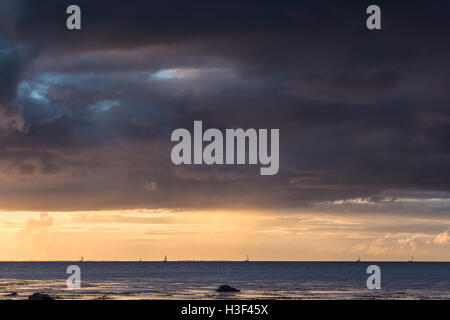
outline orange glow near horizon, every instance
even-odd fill
[[[87,260],[139,260],[160,261],[166,254],[170,260],[243,260],[247,254],[254,260],[285,260],[289,261],[322,260],[352,260],[359,255],[365,260],[405,260],[414,255],[416,260],[445,261],[450,260],[448,231],[437,233],[424,233],[404,232],[402,226],[427,225],[442,225],[443,221],[408,217],[391,217],[387,219],[374,219],[369,215],[334,215],[312,212],[295,213],[256,211],[194,211],[148,210],[136,210],[57,212],[0,212],[0,248],[2,261],[42,260],[63,260],[76,261],[82,256]]]

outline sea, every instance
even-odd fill
[[[450,262],[256,262],[182,262],[92,262],[0,262],[0,299],[26,299],[34,292],[46,293],[57,299],[226,299],[450,299]],[[380,267],[381,289],[368,289],[366,283],[369,276],[366,269],[372,264]],[[67,288],[67,279],[71,274],[66,273],[70,265],[77,265],[80,269],[81,287],[77,289]],[[241,291],[234,293],[220,293],[215,290],[225,283]],[[9,295],[14,292],[18,295]]]

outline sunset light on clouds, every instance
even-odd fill
[[[159,262],[165,254],[173,260],[241,260],[247,252],[256,260],[304,261],[313,260],[350,260],[359,255],[371,260],[403,260],[411,255],[432,261],[438,261],[448,257],[448,247],[450,243],[447,220],[438,218],[406,217],[395,217],[389,214],[375,214],[367,212],[361,214],[343,213],[336,214],[326,210],[315,212],[308,210],[302,213],[286,211],[201,211],[147,210],[60,212],[45,213],[23,212],[2,212],[0,243],[3,260],[77,260],[81,255],[90,260],[123,260],[132,261],[141,259]]]

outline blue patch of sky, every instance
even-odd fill
[[[56,73],[42,73],[19,83],[17,91],[17,99],[21,102],[24,107],[24,114],[28,120],[37,121],[55,117],[66,112],[65,106],[57,101],[52,101],[50,94],[51,87],[72,87],[80,89],[85,86],[89,91],[95,90],[96,85],[104,87],[110,78],[109,74],[101,74],[92,73],[78,74]],[[136,101],[127,101],[127,108],[122,111],[139,118],[154,117],[162,121],[164,117],[164,113],[156,107],[146,104],[139,106],[136,105]],[[88,109],[95,120],[96,124],[98,124],[102,115],[113,109],[122,106],[122,101],[112,98],[95,101],[88,105]],[[143,75],[142,71],[127,76],[138,76]],[[170,77],[171,75],[176,76],[176,72],[171,72],[165,76]],[[113,120],[109,118],[108,122]]]
[[[178,77],[177,72],[172,70],[161,70],[157,72],[152,74],[151,77],[154,78],[164,80],[176,78]]]
[[[18,85],[17,92],[18,99],[31,99],[37,103],[49,103],[49,99],[48,95],[50,87],[55,86],[63,86],[83,84],[90,80],[94,80],[100,76],[93,74],[76,74],[44,73],[33,78],[24,80]]]
[[[82,84],[90,80],[95,80],[104,76],[94,73],[73,74],[65,73],[44,73],[39,75],[35,79],[35,81],[48,84],[49,85],[69,85]]]
[[[18,86],[17,93],[18,97],[21,98],[28,98],[34,100],[35,102],[48,104],[49,100],[47,96],[49,90],[49,86],[46,84],[44,84],[36,82],[22,81]]]
[[[113,108],[120,106],[120,101],[116,99],[112,99],[114,100],[104,100],[96,102],[96,103],[89,106],[89,109],[94,112],[106,112],[112,109]]]

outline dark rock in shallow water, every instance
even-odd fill
[[[32,295],[28,297],[28,300],[55,300],[47,294],[42,294],[38,292],[37,293],[33,293]]]
[[[18,296],[18,293],[17,292],[13,292],[6,295],[7,296]]]
[[[241,291],[228,285],[222,285],[215,291],[220,292],[239,292]]]

